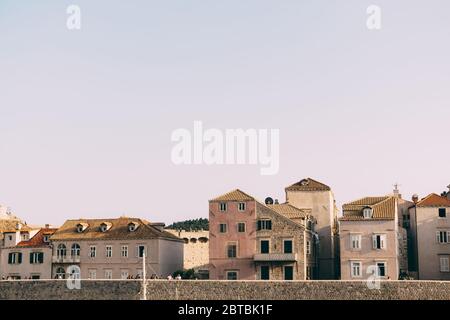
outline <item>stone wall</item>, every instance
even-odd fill
[[[182,281],[150,280],[147,289],[148,299],[156,300],[173,299],[187,300],[198,299],[225,299],[286,300],[290,299],[307,300],[331,300],[335,299],[354,300],[387,299],[438,299],[450,300],[450,281],[382,281],[380,289],[369,289],[364,281],[258,281]],[[0,299],[105,299],[141,299],[141,280],[82,280],[81,289],[68,290],[65,280],[37,281],[24,280],[20,281],[0,281]]]

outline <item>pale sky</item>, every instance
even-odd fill
[[[360,197],[390,193],[396,181],[406,199],[416,192],[422,197],[432,192],[442,192],[450,182],[448,170],[450,102],[450,2],[446,0],[340,0],[279,1],[251,0],[219,0],[119,1],[106,0],[36,1],[0,0],[0,203],[12,207],[13,211],[29,223],[58,225],[71,218],[114,217],[125,214],[168,223],[181,220],[208,216],[208,200],[237,187],[261,199],[270,196],[284,200],[284,187],[305,177],[311,177],[332,186],[339,206]],[[277,175],[262,176],[257,165],[238,166],[174,165],[171,160],[171,133],[178,128],[192,129],[194,120],[201,120],[205,127],[222,129],[247,128],[280,130],[280,170]],[[66,7],[76,3],[81,9],[81,30],[69,31],[66,27]],[[374,3],[382,9],[381,30],[368,30],[366,8]]]

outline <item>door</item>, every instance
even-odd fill
[[[293,266],[285,266],[284,269],[284,280],[293,280]]]

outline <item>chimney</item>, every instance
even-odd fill
[[[399,199],[403,198],[402,197],[402,194],[401,196],[398,186],[399,188],[399,184],[397,183],[394,184],[393,196]]]
[[[412,197],[412,201],[416,204],[417,204],[419,200],[419,196],[416,194],[415,193]]]
[[[275,204],[279,204],[279,200],[277,199],[275,199]]]
[[[49,224],[45,224],[45,228],[47,229],[51,227],[50,226]]]

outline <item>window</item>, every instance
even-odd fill
[[[112,270],[108,269],[105,270],[104,278],[107,279],[112,279]]]
[[[446,244],[450,242],[450,231],[437,231],[436,234],[436,239],[437,243],[444,244]]]
[[[143,245],[139,245],[138,248],[138,256],[139,258],[143,258],[146,253],[145,246]]]
[[[111,256],[112,258],[112,246],[108,245],[107,247],[106,245],[106,257],[110,258]]]
[[[365,219],[369,219],[372,218],[373,211],[372,208],[368,207],[366,208],[364,208],[363,211],[363,215]]]
[[[71,249],[71,253],[72,257],[76,257],[80,256],[80,245],[75,243],[75,244],[72,245]]]
[[[58,267],[56,270],[56,278],[59,279],[65,279],[65,269],[62,267]]]
[[[270,220],[258,220],[257,223],[257,230],[272,230],[272,221]]]
[[[449,272],[450,270],[449,262],[449,258],[448,256],[446,257],[440,257],[440,272]]]
[[[36,274],[34,275],[33,276],[32,274],[31,279],[35,280],[39,280],[40,279],[40,275]]]
[[[439,208],[439,217],[441,218],[445,218],[446,216],[446,209],[444,208]]]
[[[270,243],[269,240],[261,240],[260,243],[260,253],[263,254],[268,254],[269,252]]]
[[[384,262],[379,262],[375,265],[377,265],[377,269],[378,273],[377,275],[380,277],[385,277],[386,275],[386,263]]]
[[[227,270],[226,275],[227,280],[238,280],[238,272],[236,271],[228,271]]]
[[[270,280],[270,273],[269,266],[260,266],[260,279],[263,280]]]
[[[31,252],[30,255],[30,264],[42,264],[44,261],[44,253],[42,252]]]
[[[227,257],[230,258],[236,258],[237,254],[237,245],[234,243],[230,244],[228,244],[227,249]]]
[[[124,245],[126,246],[121,246],[121,257],[128,257],[128,246]]]
[[[23,240],[21,241],[25,241],[29,240],[29,234],[27,233],[23,233],[21,239]]]
[[[311,255],[311,243],[312,242],[308,241],[306,243],[306,253],[307,255]]]
[[[350,248],[353,250],[357,250],[361,249],[361,235],[357,235],[354,234],[350,235]]]
[[[121,270],[121,279],[126,280],[124,279],[128,279],[129,275],[129,271],[127,270]]]
[[[227,204],[222,202],[223,203],[219,203],[219,209],[222,213],[223,212],[227,211]]]
[[[57,256],[58,258],[62,258],[66,257],[66,246],[63,244],[59,244],[57,248]]]
[[[226,233],[227,231],[227,225],[222,223],[223,224],[219,224],[219,232],[222,233]]]
[[[96,256],[96,246],[90,246],[90,250],[89,255],[91,258],[95,258]]]
[[[361,277],[361,262],[351,262],[351,277]]]
[[[97,278],[97,274],[96,269],[89,269],[89,276],[88,274],[89,279],[95,279]]]
[[[137,225],[134,223],[129,223],[128,228],[128,229],[130,232],[134,232],[137,228]]]
[[[284,280],[293,280],[293,266],[284,266]]]
[[[239,223],[238,222],[237,227],[239,233],[244,233],[246,228],[244,227],[246,227],[245,223]]]
[[[43,240],[46,244],[47,243],[49,242],[49,235],[44,235]]]
[[[242,212],[245,211],[246,207],[246,203],[245,202],[242,202],[238,203],[238,211]]]
[[[385,249],[386,247],[386,235],[384,234],[377,234],[373,236],[373,248],[376,249]]]
[[[283,252],[289,254],[293,253],[293,244],[292,240],[284,240],[283,243]]]
[[[13,252],[15,253],[9,253],[8,258],[8,264],[21,264],[22,262],[22,253],[18,252]]]

